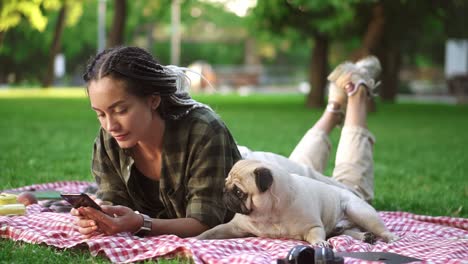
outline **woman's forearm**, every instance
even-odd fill
[[[209,229],[209,227],[194,218],[179,218],[175,219],[152,219],[152,229],[149,235],[154,236],[168,234],[172,234],[176,235],[180,237],[191,237],[196,236]]]

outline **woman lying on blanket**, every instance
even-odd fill
[[[363,199],[371,201],[373,197],[373,171],[372,150],[374,138],[366,127],[366,102],[375,86],[374,79],[380,71],[380,65],[377,59],[370,57],[355,64],[343,63],[328,77],[331,82],[328,106],[319,120],[305,135],[288,158],[271,153],[251,151],[244,147],[238,147],[227,127],[210,107],[192,99],[186,91],[189,83],[181,68],[161,65],[145,50],[134,47],[119,47],[103,51],[90,62],[84,75],[91,106],[96,113],[101,126],[94,144],[92,171],[98,185],[97,197],[114,205],[102,206],[104,213],[89,207],[74,208],[71,213],[79,218],[76,222],[81,233],[88,236],[98,233],[113,234],[121,232],[132,232],[144,235],[174,234],[181,237],[195,236],[212,227],[230,220],[234,214],[226,210],[222,198],[225,177],[235,162],[241,159],[256,159],[275,163],[293,173],[310,177],[350,190]],[[344,123],[332,178],[323,176],[331,146],[328,136],[335,127]]]

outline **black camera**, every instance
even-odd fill
[[[377,261],[392,264],[397,264],[413,262],[423,260],[389,252],[339,252],[335,254],[331,248],[318,247],[314,248],[309,246],[299,245],[292,248],[284,259],[278,259],[277,264],[344,264],[344,257],[358,258],[359,259],[369,261]]]
[[[335,256],[331,248],[320,247],[314,248],[307,246],[299,245],[292,248],[287,254],[286,258],[277,260],[277,264],[344,264],[344,258],[340,256]]]

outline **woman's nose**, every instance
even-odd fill
[[[111,132],[114,131],[118,130],[119,126],[119,124],[117,120],[111,116],[110,115],[106,118],[107,128],[106,126],[107,131]]]

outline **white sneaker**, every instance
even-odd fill
[[[337,81],[339,77],[348,72],[357,71],[356,66],[351,62],[347,61],[340,64],[331,72],[327,78],[330,82],[328,88],[328,102],[327,106],[326,111],[341,114],[344,116],[347,102],[347,95],[344,89],[336,85],[336,81]]]
[[[330,112],[345,114],[345,111],[348,97],[353,95],[358,91],[358,87],[362,84],[366,87],[369,96],[375,96],[375,88],[380,84],[375,82],[375,80],[381,72],[381,65],[377,57],[370,55],[358,61],[354,64],[347,61],[337,66],[330,74],[327,79],[330,81],[329,89],[328,104],[326,110]]]
[[[358,80],[358,84],[360,82],[367,87],[367,91],[370,96],[376,96],[375,89],[381,83],[375,81],[379,76],[382,70],[380,62],[377,57],[370,55],[356,62],[355,64],[358,69],[359,73],[360,80]],[[351,95],[358,91],[356,89]],[[350,94],[347,95],[350,96]]]

